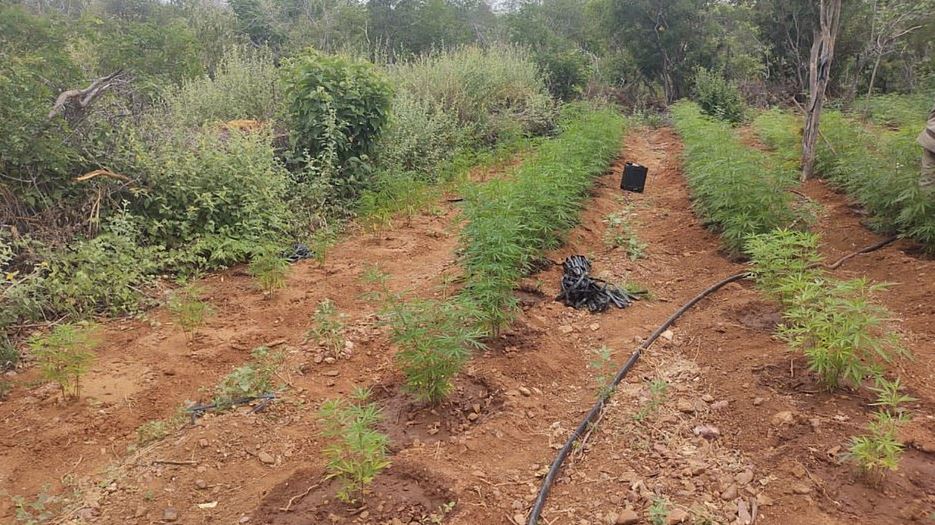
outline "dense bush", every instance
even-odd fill
[[[386,123],[392,91],[387,80],[372,64],[346,56],[326,55],[310,49],[288,61],[283,70],[293,144],[297,151],[307,151],[313,156],[318,156],[333,144],[338,165],[343,166],[353,159],[362,159],[370,153],[374,143]]]
[[[535,61],[543,72],[550,94],[560,100],[570,100],[577,96],[587,82],[590,72],[590,63],[584,53],[577,49],[573,48],[559,51],[552,50],[535,52]]]
[[[471,47],[424,56],[408,63],[396,64],[389,69],[390,76],[399,91],[406,91],[414,98],[429,107],[452,116],[465,129],[469,141],[494,143],[505,134],[519,133],[540,134],[552,128],[555,111],[542,76],[527,52],[515,47],[494,45],[486,49]]]
[[[417,98],[407,91],[401,90],[394,96],[389,122],[384,133],[379,138],[376,150],[376,160],[378,169],[392,173],[412,173],[427,181],[436,181],[438,174],[438,166],[451,157],[462,140],[456,117],[443,109],[434,101]]]
[[[530,269],[535,260],[544,250],[557,246],[564,232],[577,222],[581,204],[594,177],[603,173],[616,155],[624,128],[624,119],[613,110],[575,106],[566,111],[562,134],[556,139],[544,142],[534,156],[526,160],[512,178],[494,180],[473,190],[467,197],[464,213],[467,222],[462,231],[463,259],[466,275],[464,294],[478,309],[482,327],[493,335],[513,317],[516,305],[513,288],[522,274]]]
[[[717,72],[702,68],[697,68],[694,75],[692,90],[692,96],[704,113],[715,118],[734,123],[740,122],[744,117],[744,101],[739,89]]]
[[[791,205],[791,195],[785,190],[795,183],[795,173],[772,165],[768,156],[741,143],[728,124],[702,116],[697,104],[681,102],[672,107],[671,111],[676,127],[684,142],[683,160],[695,207],[703,218],[720,233],[727,248],[736,253],[741,252],[749,236],[792,224],[797,216]]]

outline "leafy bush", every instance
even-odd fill
[[[137,441],[138,445],[142,446],[164,439],[168,434],[168,427],[166,422],[161,420],[150,420],[137,428]]]
[[[99,343],[96,325],[79,326],[72,324],[62,324],[53,328],[48,334],[32,336],[29,341],[29,346],[43,376],[47,380],[57,383],[61,389],[63,398],[80,396],[80,378],[89,371],[95,357],[94,350]]]
[[[697,68],[694,75],[692,93],[694,99],[704,113],[712,117],[734,123],[742,121],[744,117],[744,101],[739,89],[717,72],[701,68]]]
[[[575,48],[556,50],[541,50],[535,54],[535,61],[543,72],[548,89],[552,96],[560,100],[571,100],[579,94],[588,80],[590,65],[588,58],[583,52]]]
[[[284,238],[291,228],[295,215],[288,205],[291,179],[272,148],[268,128],[249,132],[230,130],[225,138],[210,130],[201,131],[192,136],[182,133],[168,135],[150,149],[139,148],[137,161],[145,175],[140,195],[131,208],[135,215],[146,218],[140,221],[146,243],[165,246],[169,251],[167,265],[174,267],[213,268],[241,261],[261,248]]]
[[[252,360],[242,366],[237,368],[227,376],[217,385],[214,402],[219,409],[231,407],[240,400],[246,398],[254,398],[274,391],[276,372],[286,357],[280,352],[274,352],[266,347],[258,347],[251,352]]]
[[[376,151],[376,163],[378,168],[393,175],[400,173],[412,173],[427,181],[435,181],[438,176],[437,168],[452,156],[462,139],[458,126],[458,121],[455,115],[442,109],[435,101],[417,98],[407,90],[399,90],[393,99],[389,121],[384,132],[378,140]]]
[[[269,49],[243,46],[234,46],[227,49],[221,58],[213,75],[186,80],[178,87],[171,90],[165,97],[167,116],[172,125],[181,128],[195,128],[207,123],[224,122],[241,119],[251,119],[265,122],[281,115],[284,110],[280,74],[275,64],[273,54]]]
[[[369,63],[346,56],[326,55],[310,49],[284,64],[283,72],[294,147],[299,151],[305,150],[316,157],[335,139],[337,165],[343,166],[353,158],[361,159],[370,153],[375,142],[386,123],[391,96],[391,88],[384,76]],[[326,126],[333,113],[337,126],[337,134],[330,133]]]
[[[367,229],[375,231],[390,225],[394,216],[403,215],[408,221],[418,212],[436,200],[439,193],[438,188],[409,173],[397,175],[382,174],[375,179],[371,188],[363,192],[358,203],[358,221]]]
[[[256,279],[260,287],[267,296],[271,295],[274,291],[285,287],[285,281],[288,271],[289,266],[287,261],[278,253],[274,250],[266,250],[255,255],[251,260],[248,269],[251,276]]]
[[[200,300],[199,296],[200,292],[196,287],[190,286],[178,291],[173,295],[168,304],[168,309],[179,326],[189,335],[189,339],[193,341],[195,331],[203,325],[207,317],[213,315],[213,308],[207,302]]]
[[[871,285],[864,279],[840,281],[834,279],[818,266],[821,259],[817,251],[818,237],[810,233],[779,230],[752,237],[746,248],[753,261],[753,274],[759,286],[785,306],[780,334],[794,347],[800,349],[808,359],[810,370],[816,373],[824,386],[832,390],[845,382],[858,386],[868,377],[879,378],[885,365],[897,357],[907,355],[898,338],[888,327],[889,312],[872,301],[873,294],[884,288],[880,285]]]
[[[464,128],[470,142],[494,143],[504,135],[516,133],[540,134],[552,129],[555,113],[554,104],[549,96],[543,79],[534,62],[524,50],[512,46],[494,45],[487,48],[468,47],[422,56],[410,63],[400,63],[390,67],[389,75],[400,92],[406,92],[426,106],[456,118],[460,126]]]
[[[727,124],[702,116],[697,105],[679,101],[671,110],[676,127],[684,142],[683,160],[695,207],[704,219],[720,233],[728,249],[736,253],[741,252],[749,236],[793,224],[797,214],[791,205],[791,195],[785,191],[795,183],[795,173],[773,165],[768,156],[742,144]]]
[[[352,395],[351,400],[341,398],[328,400],[322,405],[319,414],[323,434],[330,442],[323,451],[327,461],[328,478],[338,478],[342,485],[337,495],[344,502],[351,503],[362,498],[365,489],[381,471],[390,466],[390,462],[387,456],[389,438],[375,429],[381,417],[378,407],[372,403],[367,403],[369,391],[357,388]]]
[[[535,154],[523,163],[512,178],[492,181],[474,189],[466,197],[464,215],[467,222],[462,231],[462,258],[466,273],[466,281],[463,293],[479,310],[481,324],[488,333],[495,334],[514,316],[517,301],[511,291],[523,273],[531,268],[534,261],[542,252],[559,244],[562,233],[576,223],[581,206],[594,177],[603,173],[617,153],[624,126],[624,118],[612,110],[600,110],[581,105],[570,108],[565,116],[562,134],[557,138],[543,143]]]

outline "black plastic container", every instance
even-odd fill
[[[644,166],[630,162],[626,162],[621,182],[621,189],[634,192],[643,193],[648,172],[648,168]]]

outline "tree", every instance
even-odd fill
[[[841,11],[841,0],[820,0],[820,24],[814,35],[809,64],[809,100],[806,109],[806,117],[803,135],[803,155],[801,180],[804,181],[813,177],[816,154],[815,148],[819,131],[820,116],[827,87],[829,82],[834,53],[834,48],[840,27]]]
[[[881,62],[884,57],[898,50],[901,41],[910,34],[924,27],[924,19],[930,16],[935,4],[932,0],[871,0],[871,21],[869,38],[866,45],[865,54],[873,60],[873,65],[867,91],[867,96],[872,95],[875,83]]]

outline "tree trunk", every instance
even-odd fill
[[[872,96],[876,76],[877,76],[879,66],[883,55],[878,53],[876,57],[869,82],[867,94],[868,98]]]
[[[809,100],[806,109],[805,125],[803,135],[803,153],[801,181],[813,178],[816,153],[816,145],[819,132],[819,126],[820,116],[829,79],[834,52],[835,43],[840,26],[841,0],[820,0],[820,29],[815,32],[813,44],[811,50],[809,68]]]

